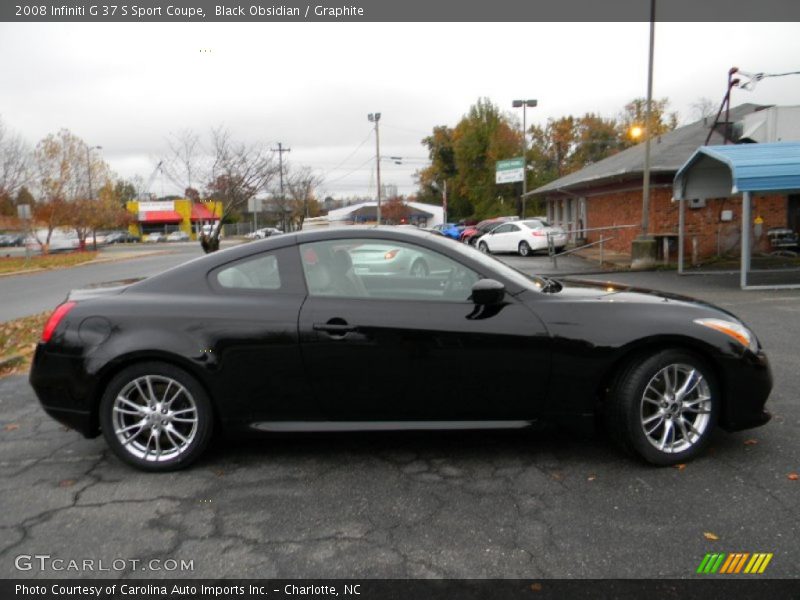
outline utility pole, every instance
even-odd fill
[[[650,223],[649,216],[651,197],[650,189],[651,179],[651,141],[654,127],[652,111],[652,99],[653,77],[656,0],[650,0],[650,27],[646,106],[644,132],[644,156],[642,202],[642,212],[641,233],[633,240],[631,248],[631,269],[648,268],[655,263],[657,251],[655,238],[649,234]]]
[[[376,165],[377,187],[377,211],[376,215],[377,225],[381,225],[381,196],[382,192],[381,188],[380,167],[380,153],[379,130],[379,121],[381,117],[381,113],[370,113],[367,119],[375,124],[376,146]]]
[[[447,179],[445,179],[443,185],[443,223],[448,223],[448,209],[447,186]]]
[[[656,0],[651,0],[650,9],[651,13],[650,18],[650,27],[648,73],[647,87],[645,138],[645,153],[643,179],[643,194],[642,237],[648,236],[649,228],[650,190],[651,166],[650,153],[651,155],[651,142],[653,125],[652,120],[652,100],[653,78],[654,46],[655,18],[655,8]]]
[[[284,231],[288,231],[288,221],[284,208],[283,210],[284,202],[284,190],[283,165],[282,156],[284,152],[290,152],[291,148],[283,148],[281,142],[278,142],[278,149],[270,149],[274,152],[278,152],[279,156],[279,177],[280,187],[281,209],[283,213],[284,225]]]

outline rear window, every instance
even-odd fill
[[[550,227],[549,223],[545,221],[539,220],[530,220],[526,221],[522,221],[524,225],[531,229],[537,229],[545,227]]]
[[[216,275],[218,284],[223,288],[236,289],[275,290],[281,289],[281,279],[276,255],[268,254],[240,261],[219,271]]]

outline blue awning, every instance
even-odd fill
[[[769,143],[708,146],[700,147],[675,175],[673,186],[673,197],[678,200],[701,198],[726,197],[743,192],[788,192],[800,190],[800,142]]]

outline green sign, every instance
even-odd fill
[[[524,175],[524,159],[521,157],[511,159],[496,161],[496,184],[519,182],[523,181]]]

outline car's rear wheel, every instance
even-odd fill
[[[165,363],[149,362],[128,367],[115,376],[108,385],[100,402],[100,422],[105,439],[118,457],[129,464],[146,471],[167,471],[186,467],[199,457],[209,442],[213,427],[212,409],[207,394],[196,379],[181,369]]]
[[[482,252],[487,254],[490,253],[489,248],[486,242],[480,242],[478,246],[478,249]]]
[[[526,257],[531,255],[532,251],[530,246],[526,241],[521,241],[518,247],[518,252],[520,256]]]
[[[618,375],[611,388],[606,411],[606,419],[610,432],[616,440],[649,462],[658,465],[672,465],[691,459],[704,449],[717,422],[720,408],[719,389],[712,370],[705,361],[690,353],[680,350],[666,350],[629,363]]]

